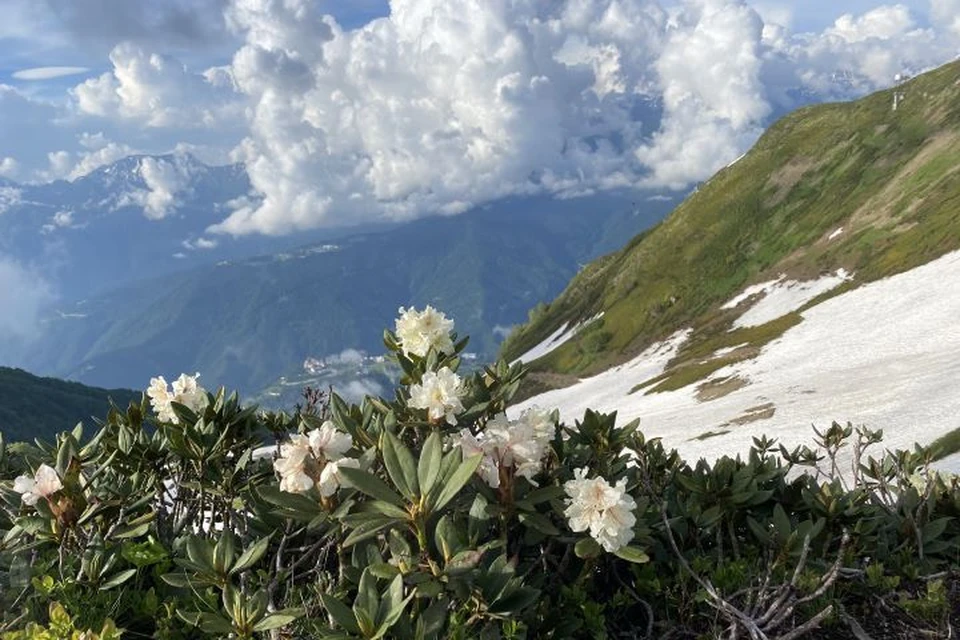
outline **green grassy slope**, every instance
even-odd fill
[[[58,432],[71,429],[80,421],[89,422],[92,416],[102,417],[107,414],[110,400],[124,408],[131,400],[140,401],[141,392],[119,389],[109,390],[85,386],[78,383],[51,378],[40,378],[19,369],[0,367],[0,430],[6,442],[32,441],[36,438],[49,438]]]
[[[504,343],[503,356],[511,360],[543,340],[564,322],[589,318],[603,310],[603,318],[554,351],[533,363],[533,385],[541,389],[559,374],[593,374],[629,358],[651,343],[687,326],[695,331],[672,369],[687,367],[684,380],[697,379],[709,373],[691,371],[698,353],[746,342],[759,347],[791,326],[790,315],[775,322],[776,326],[728,331],[737,312],[723,312],[718,307],[751,283],[772,279],[782,273],[801,280],[843,267],[855,274],[855,280],[828,294],[915,267],[960,247],[960,63],[951,63],[895,88],[904,95],[897,111],[892,110],[894,90],[882,91],[852,103],[820,105],[799,110],[773,125],[742,160],[720,171],[655,228],[637,236],[621,251],[596,261],[578,274],[555,302],[539,310]],[[831,233],[842,226],[844,232],[830,240]]]

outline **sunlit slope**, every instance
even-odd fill
[[[634,238],[623,250],[587,265],[554,302],[531,313],[531,321],[512,334],[502,354],[512,360],[538,345],[566,323],[572,326],[603,313],[602,317],[584,326],[575,336],[531,363],[535,373],[526,394],[572,382],[577,377],[598,373],[632,358],[654,343],[684,328],[693,330],[656,384],[675,389],[705,378],[723,363],[704,364],[703,355],[737,347],[742,351],[733,360],[743,360],[801,320],[797,309],[755,326],[735,326],[744,308],[720,308],[750,285],[782,279],[801,282],[847,274],[848,280],[805,302],[805,307],[863,284],[925,264],[960,246],[960,63],[953,63],[853,103],[823,105],[801,109],[772,126],[745,157],[718,173],[656,227]]]

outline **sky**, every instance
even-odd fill
[[[192,153],[207,163],[244,162],[254,191],[233,203],[211,234],[283,234],[321,226],[455,214],[502,197],[540,193],[569,198],[607,189],[683,189],[704,179],[743,153],[776,117],[808,102],[853,98],[894,83],[899,74],[913,74],[956,58],[960,51],[960,0],[916,0],[897,4],[863,0],[661,0],[121,0],[0,0],[0,177],[26,183],[75,178],[132,153]]]

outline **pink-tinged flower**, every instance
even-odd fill
[[[22,501],[26,504],[32,506],[36,504],[40,498],[47,498],[64,487],[55,469],[43,463],[37,470],[33,477],[22,475],[14,480],[14,491],[20,493]]]

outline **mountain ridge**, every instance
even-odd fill
[[[622,250],[589,265],[574,278],[563,293],[508,339],[502,353],[509,360],[520,356],[566,323],[573,325],[603,312],[604,318],[532,363],[536,388],[555,386],[557,377],[591,375],[628,360],[653,343],[688,325],[695,329],[691,344],[723,335],[735,316],[719,306],[747,286],[783,275],[803,281],[840,268],[855,274],[854,280],[822,295],[827,298],[867,282],[923,264],[960,246],[960,230],[952,213],[960,192],[954,169],[960,164],[959,62],[955,62],[858,101],[805,107],[778,121],[761,137],[750,152],[705,183],[660,224],[631,240]],[[902,95],[894,109],[894,92]]]
[[[7,443],[14,441],[31,441],[36,438],[51,439],[57,433],[72,429],[79,422],[89,422],[92,418],[105,416],[112,402],[123,409],[131,401],[139,402],[141,398],[140,392],[124,389],[102,389],[49,377],[40,377],[18,368],[0,367],[0,432]]]

